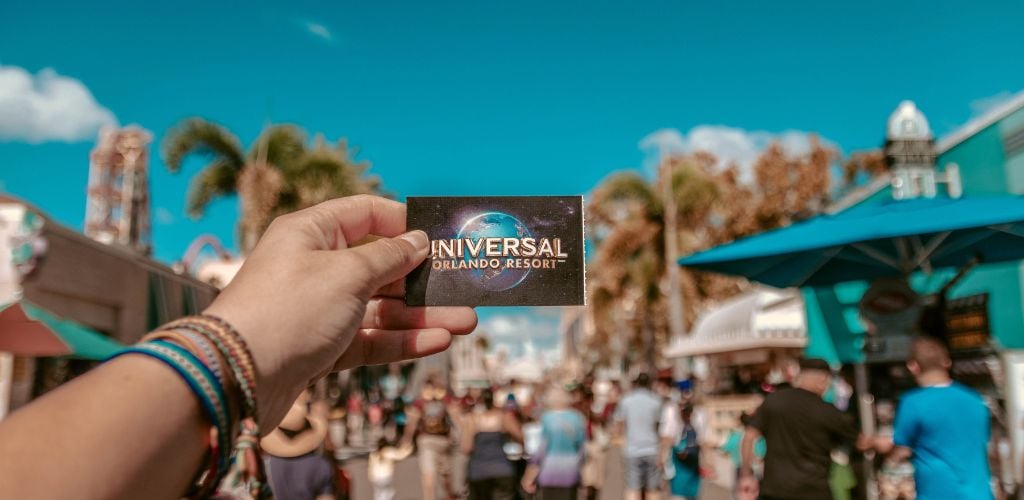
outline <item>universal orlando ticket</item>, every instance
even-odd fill
[[[431,241],[430,256],[406,278],[406,300],[407,305],[531,306],[584,305],[585,290],[583,200],[581,196],[518,196],[514,197],[408,197],[407,228],[425,230]]]

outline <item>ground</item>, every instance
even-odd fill
[[[415,500],[420,498],[419,491],[419,474],[416,457],[413,456],[397,464],[395,474],[396,500]],[[372,491],[367,476],[367,462],[365,456],[360,455],[348,460],[345,467],[353,481],[352,496],[353,500],[368,500],[372,498]],[[621,455],[616,448],[608,459],[607,482],[599,498],[603,500],[617,500],[623,498],[623,465]],[[725,500],[731,497],[726,490],[715,485],[704,482],[700,496],[701,500]]]

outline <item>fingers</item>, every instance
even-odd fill
[[[405,284],[406,280],[404,277],[385,285],[379,289],[374,294],[375,297],[385,297],[402,299],[405,295]]]
[[[468,307],[414,307],[406,306],[403,301],[392,298],[374,298],[368,304],[362,322],[361,328],[372,329],[399,330],[429,328],[443,328],[456,335],[470,333],[475,329],[477,321],[475,311]]]
[[[278,217],[273,223],[264,238],[268,239],[277,239],[276,246],[289,244],[294,245],[310,246],[314,249],[331,250],[348,247],[352,243],[370,234],[388,237],[394,237],[404,232],[406,225],[406,209],[404,204],[392,200],[366,195],[359,195],[327,201],[306,209]]]
[[[382,287],[402,278],[416,267],[426,258],[430,246],[425,232],[417,230],[402,235],[396,238],[382,238],[372,242],[345,250],[338,255],[343,261],[338,268],[351,276],[360,276],[360,290],[367,298]]]
[[[451,335],[447,330],[440,328],[426,328],[422,329],[394,330],[366,329],[359,330],[348,348],[335,365],[335,370],[342,370],[364,365],[382,364],[417,358],[441,352],[451,344]]]
[[[340,230],[345,242],[353,242],[371,234],[387,237],[394,237],[406,231],[406,206],[400,202],[367,195],[361,195],[326,201],[309,209],[319,216],[314,218],[314,222],[326,235]]]

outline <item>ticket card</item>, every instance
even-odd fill
[[[425,231],[431,240],[430,254],[423,264],[406,278],[406,301],[407,305],[531,306],[583,305],[585,295],[583,201],[582,196],[517,196],[513,197],[408,197],[407,202],[407,225],[409,230],[419,229]]]

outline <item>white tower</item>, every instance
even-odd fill
[[[144,254],[149,254],[151,250],[150,235],[150,203],[148,189],[148,147],[152,139],[151,133],[139,127],[131,126],[123,128],[105,128],[101,130],[98,142],[90,154],[90,169],[85,227],[85,234],[98,241],[123,245]]]

